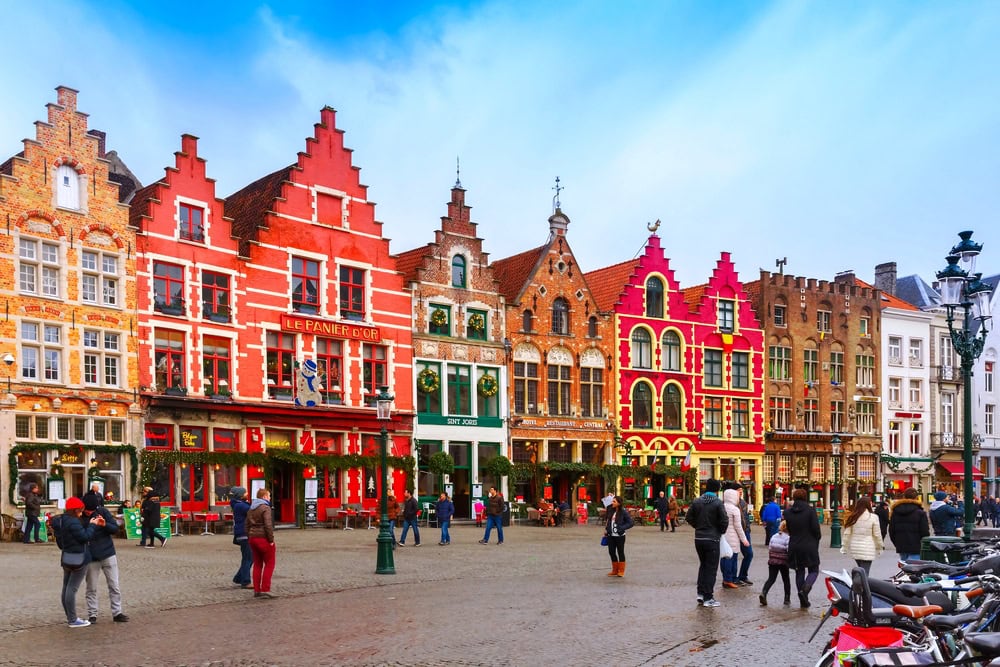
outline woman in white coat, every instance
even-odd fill
[[[737,565],[740,552],[740,546],[750,546],[742,526],[741,512],[739,506],[740,490],[730,488],[723,492],[724,507],[729,521],[727,530],[723,537],[732,549],[733,553],[732,558],[720,558],[720,567],[723,577],[723,587],[733,589],[738,588],[737,578],[738,570]]]
[[[864,496],[858,499],[844,523],[845,527],[843,545],[841,553],[849,554],[855,560],[857,565],[869,573],[872,562],[884,549],[879,518],[871,510],[871,503],[868,497]]]

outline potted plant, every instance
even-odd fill
[[[512,464],[510,460],[505,456],[499,455],[489,460],[484,467],[485,472],[492,476],[499,488],[499,486],[503,477],[510,475]]]
[[[437,476],[454,473],[454,458],[447,452],[440,451],[431,455],[428,461],[428,471]]]

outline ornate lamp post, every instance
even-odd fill
[[[831,501],[832,507],[832,519],[830,533],[830,547],[838,549],[842,546],[842,535],[839,511],[840,489],[840,454],[841,440],[838,435],[834,434],[831,440],[831,450],[834,468],[834,495]]]
[[[946,308],[948,328],[953,346],[960,358],[963,383],[963,430],[964,504],[965,510],[963,534],[967,540],[971,538],[975,521],[973,503],[973,473],[972,450],[973,445],[972,406],[972,368],[975,361],[981,354],[987,333],[990,316],[989,304],[991,288],[980,280],[981,274],[975,272],[976,259],[982,249],[982,245],[971,241],[972,231],[964,231],[959,234],[961,242],[953,247],[947,259],[948,265],[936,275],[939,282],[942,303]],[[961,310],[960,319],[955,317],[957,308]],[[978,333],[975,329],[974,322],[978,322]]]
[[[381,425],[380,436],[380,466],[381,472],[380,527],[377,539],[377,563],[376,574],[395,574],[391,531],[387,512],[388,492],[387,457],[388,439],[387,426],[391,418],[391,408],[394,397],[388,393],[388,386],[380,386],[378,394],[375,398],[378,419]]]

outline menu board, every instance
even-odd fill
[[[127,539],[141,539],[141,527],[142,523],[141,514],[141,508],[125,508],[123,511]],[[160,523],[156,533],[165,538],[169,538],[172,532],[170,521],[170,512],[169,508],[161,508]]]

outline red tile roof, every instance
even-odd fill
[[[903,310],[919,311],[920,309],[913,305],[899,298],[885,292],[880,292],[882,309],[891,307]],[[863,288],[874,289],[876,288],[872,285],[855,277],[855,285]]]
[[[496,260],[491,264],[495,277],[499,284],[499,291],[505,298],[508,304],[516,303],[527,282],[532,276],[541,256],[549,248],[549,243],[507,258]]]
[[[258,230],[265,226],[266,213],[274,210],[274,201],[280,198],[282,183],[289,180],[291,171],[296,166],[290,165],[253,182],[225,199],[225,217],[232,219],[232,235],[239,240],[239,256],[248,257],[250,244],[258,239]]]
[[[406,251],[395,255],[396,268],[404,277],[404,282],[409,282],[418,280],[417,271],[421,266],[424,258],[431,252],[430,243],[426,245]]]
[[[150,201],[156,201],[154,195],[158,186],[162,185],[162,182],[155,182],[137,190],[130,203],[129,218],[129,225],[140,232],[144,230],[144,219],[149,217],[149,205]]]
[[[702,301],[708,287],[708,283],[703,284],[682,289],[684,300],[687,304],[690,312],[696,312]]]
[[[639,264],[639,259],[632,259],[586,273],[584,277],[593,298],[600,312],[609,312],[613,310],[626,285],[628,285]]]

